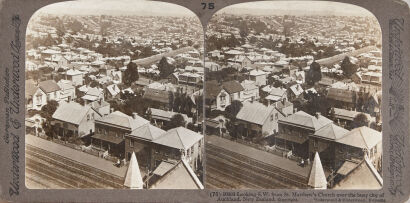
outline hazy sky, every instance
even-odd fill
[[[141,15],[164,16],[195,16],[195,14],[189,10],[184,7],[174,4],[167,3],[163,2],[159,2],[142,0],[78,0],[76,1],[71,1],[59,3],[52,4],[42,8],[38,13],[64,14],[95,15],[107,14],[108,15]]]
[[[279,12],[278,14],[280,15],[288,13],[294,15],[342,15],[365,16],[374,16],[369,11],[361,7],[349,4],[340,3],[336,2],[312,1],[260,1],[256,2],[236,4],[225,8],[220,11],[230,13],[253,14],[273,14]]]

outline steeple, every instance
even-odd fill
[[[315,155],[312,165],[311,171],[310,172],[308,185],[313,188],[316,189],[326,189],[327,187],[327,182],[326,178],[321,162],[318,152],[316,152]]]
[[[131,189],[143,189],[143,181],[139,167],[138,162],[136,158],[135,153],[133,152],[131,157],[128,169],[126,175],[124,183],[124,187],[125,186]]]

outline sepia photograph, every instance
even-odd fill
[[[40,9],[31,18],[27,27],[26,37],[25,92],[25,124],[26,128],[25,143],[25,186],[30,189],[104,188],[111,189],[203,189],[204,136],[202,132],[203,114],[201,103],[203,91],[205,67],[203,61],[204,54],[202,25],[194,13],[184,7],[168,3],[139,0],[107,1],[85,0],[51,4]]]
[[[208,69],[205,75],[205,100],[206,154],[205,187],[213,189],[379,189],[383,187],[382,170],[382,118],[381,113],[382,79],[381,29],[377,19],[366,9],[354,5],[332,2],[304,2],[300,1],[284,2],[263,1],[231,5],[220,10],[213,16],[207,26],[205,65]]]

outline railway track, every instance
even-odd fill
[[[269,189],[288,189],[307,188],[307,177],[302,176],[259,161],[208,143],[206,150],[207,161],[206,172],[206,184],[212,188],[216,189],[220,188],[227,189],[235,188],[236,189],[247,188],[258,189],[262,188]]]
[[[40,149],[30,145],[26,145],[26,176],[28,180],[34,182],[36,185],[41,186],[53,188],[123,188],[123,178],[105,172],[100,170],[77,162],[59,155]]]

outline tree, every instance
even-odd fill
[[[98,82],[93,80],[92,82],[91,80],[90,87],[92,88],[100,86],[99,85],[99,83]]]
[[[180,114],[175,114],[170,120],[167,126],[166,125],[167,130],[170,129],[182,126],[185,126],[185,121],[184,117]]]
[[[342,62],[341,65],[341,69],[343,72],[343,73],[346,77],[350,77],[357,72],[358,66],[350,61],[350,59],[347,55]]]
[[[58,102],[54,100],[50,100],[47,104],[42,107],[41,110],[40,114],[44,119],[45,117],[45,122],[42,123],[42,129],[43,127],[45,134],[49,137],[47,138],[52,138],[54,137],[56,133],[55,134],[54,128],[51,124],[52,116],[57,109],[59,104],[58,103]]]
[[[233,100],[231,104],[226,107],[225,111],[227,114],[227,118],[231,119],[229,120],[233,120],[237,117],[236,116],[240,110],[243,106],[243,105],[240,101],[236,100]]]
[[[166,78],[171,74],[174,72],[174,66],[168,63],[168,60],[164,57],[163,56],[158,65],[158,68],[160,72],[160,77],[162,78]]]
[[[367,117],[364,113],[359,113],[361,114],[356,115],[351,125],[351,129],[369,125],[369,121]]]
[[[59,105],[57,101],[53,100],[49,100],[51,101],[48,101],[46,105],[44,105],[41,109],[41,116],[46,119],[49,120],[53,117],[52,116],[57,109]]]
[[[139,77],[138,68],[136,64],[132,62],[131,62],[127,65],[127,69],[125,70],[123,80],[125,85],[130,86],[132,82],[134,82],[139,79]]]
[[[321,72],[321,68],[319,63],[315,62],[313,62],[310,66],[310,68],[306,75],[306,80],[307,84],[312,85],[313,85],[317,82],[321,80],[322,77]]]

